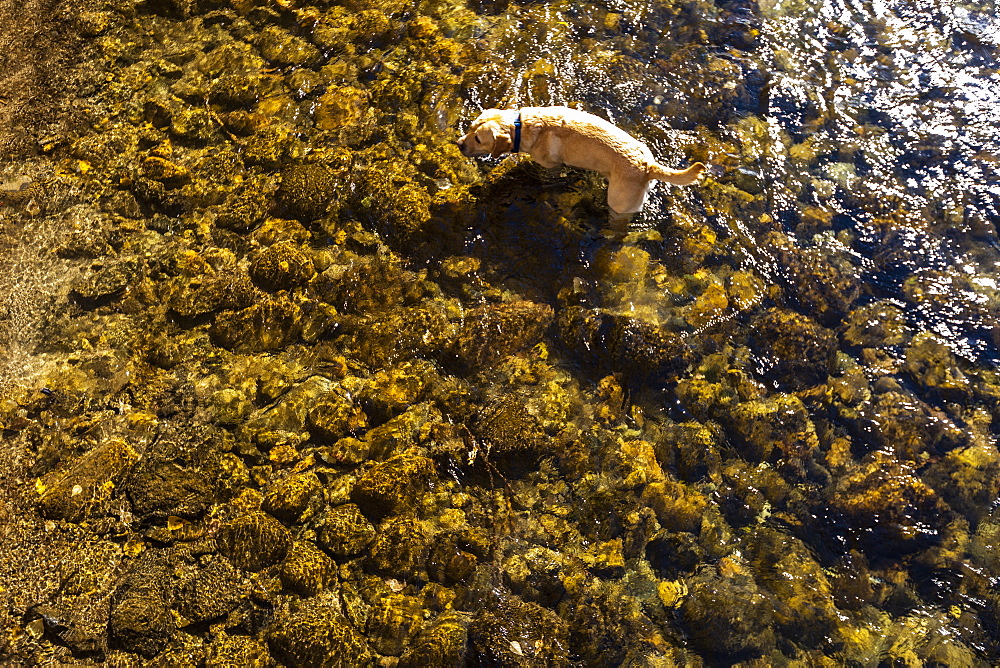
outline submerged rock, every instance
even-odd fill
[[[257,572],[282,560],[292,545],[291,533],[275,519],[264,512],[252,512],[233,519],[221,526],[216,539],[220,551],[238,567],[251,572]]]
[[[480,665],[527,666],[569,666],[568,624],[553,612],[534,603],[526,603],[506,592],[500,591],[495,602],[477,614],[469,629],[469,659]]]
[[[370,650],[363,636],[358,633],[341,613],[336,602],[317,597],[310,600],[297,609],[288,611],[278,617],[266,633],[267,643],[274,656],[287,665],[294,666],[313,666],[326,668],[343,667],[354,665],[366,665],[371,659]]]
[[[316,528],[317,543],[334,557],[346,557],[360,553],[368,547],[376,537],[375,528],[363,514],[358,506],[354,504],[344,504],[330,509],[319,522]]]
[[[49,474],[40,480],[36,486],[40,493],[39,508],[45,517],[72,522],[78,522],[100,511],[105,503],[112,497],[116,484],[132,464],[139,460],[139,454],[126,442],[116,439],[111,440],[88,451],[67,468]]]

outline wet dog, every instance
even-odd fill
[[[490,109],[483,112],[473,122],[467,134],[457,141],[462,154],[468,157],[524,152],[541,165],[548,168],[565,165],[597,171],[608,179],[608,204],[614,218],[638,212],[642,209],[653,181],[663,181],[677,185],[690,185],[700,177],[706,166],[699,161],[683,170],[673,170],[660,165],[645,144],[607,121],[595,115],[566,107],[528,107],[510,110]]]

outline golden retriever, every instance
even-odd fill
[[[671,170],[659,164],[645,144],[602,118],[589,113],[561,106],[547,107],[528,107],[508,110],[490,109],[482,112],[473,122],[467,134],[456,142],[464,157],[489,156],[496,157],[508,153],[525,152],[536,162],[547,168],[565,165],[598,171],[608,179],[608,204],[614,217],[635,213],[642,209],[652,182],[658,180],[678,185],[687,185],[697,181],[706,167],[699,161],[683,170]]]

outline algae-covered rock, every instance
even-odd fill
[[[205,663],[206,668],[230,668],[235,665],[244,668],[265,668],[273,661],[269,655],[266,644],[256,637],[236,634],[230,635],[224,631],[213,635],[212,643],[206,648]]]
[[[169,607],[170,594],[166,590],[168,564],[164,555],[154,552],[139,556],[122,578],[121,582],[111,596],[108,623],[109,638],[113,646],[138,654],[148,659],[156,655],[165,647],[175,628],[175,622]]]
[[[832,333],[809,318],[793,312],[774,308],[767,311],[755,324],[753,336],[757,350],[763,355],[769,378],[792,390],[801,389],[825,382],[833,368],[834,356],[837,349],[836,339]]]
[[[291,533],[275,519],[266,513],[257,511],[236,517],[220,527],[216,540],[220,551],[238,567],[251,572],[257,572],[282,560],[292,545]]]
[[[249,595],[250,587],[243,574],[236,570],[228,560],[216,556],[205,568],[196,571],[178,583],[175,589],[176,593],[172,607],[189,622],[202,622],[220,617],[237,607],[243,598]]]
[[[375,539],[375,528],[363,514],[357,505],[348,503],[331,508],[319,522],[316,528],[316,539],[319,545],[335,557],[347,557],[361,552]]]
[[[848,476],[838,482],[828,502],[833,510],[844,518],[830,517],[850,545],[876,555],[890,554],[895,555],[910,553],[941,541],[943,528],[951,518],[951,513],[935,491],[918,477],[914,464],[896,459],[891,455],[877,451],[872,453]]]
[[[903,370],[923,388],[933,396],[952,401],[962,401],[968,398],[972,390],[970,381],[960,368],[956,357],[950,348],[936,336],[926,332],[916,335],[907,349]]]
[[[744,457],[753,462],[768,461],[776,464],[779,460],[800,460],[810,457],[819,446],[819,440],[815,428],[803,403],[795,395],[777,394],[764,400],[740,403],[731,413],[731,431]]]
[[[436,536],[430,549],[427,559],[427,570],[431,579],[448,587],[464,582],[472,576],[480,557],[486,555],[482,545],[479,545],[466,534],[460,534],[453,532],[446,532]]]
[[[392,420],[420,401],[428,387],[440,378],[437,369],[434,364],[426,360],[416,359],[380,371],[373,375],[359,394],[359,398],[365,407],[367,413],[379,422]]]
[[[371,660],[370,650],[364,638],[356,631],[342,614],[336,601],[315,597],[296,609],[287,611],[278,617],[266,633],[267,643],[273,655],[287,666],[313,666],[325,668],[348,668],[352,666],[367,665]]]
[[[254,228],[267,213],[270,206],[273,187],[269,181],[258,177],[248,179],[242,183],[229,194],[224,203],[220,205],[216,217],[216,223],[220,226],[238,232],[245,232]]]
[[[344,320],[340,322],[343,334],[338,340],[347,356],[356,358],[375,367],[383,367],[419,356],[436,357],[449,347],[457,332],[457,325],[451,322],[446,305],[430,302],[417,307],[397,309],[368,318],[360,318],[356,320]]]
[[[529,412],[524,404],[513,396],[508,396],[496,404],[486,407],[475,426],[475,430],[487,443],[486,455],[491,463],[510,475],[521,474],[536,467],[541,459],[549,453],[545,445],[553,445],[546,437],[536,418]]]
[[[276,26],[269,26],[263,30],[257,38],[256,42],[261,54],[268,60],[276,65],[310,66],[318,62],[320,58],[319,50],[308,42],[291,34]]]
[[[857,421],[852,425],[859,440],[871,447],[879,447],[895,453],[899,457],[916,462],[929,454],[941,453],[968,442],[968,435],[954,422],[895,385],[878,394],[860,408]]]
[[[279,295],[238,311],[228,311],[218,315],[210,331],[213,339],[218,345],[241,353],[266,351],[283,347],[294,341],[300,336],[302,327],[302,314],[299,306],[285,297]]]
[[[307,419],[307,425],[312,436],[323,443],[334,443],[345,436],[366,428],[368,424],[368,418],[363,409],[355,404],[349,396],[339,392],[332,392],[320,398],[310,410]]]
[[[479,665],[526,666],[569,666],[568,624],[553,612],[534,603],[526,603],[506,592],[500,591],[496,601],[477,614],[469,629],[469,658]]]
[[[126,289],[140,278],[140,271],[141,265],[136,260],[120,260],[108,262],[100,261],[93,264],[89,272],[73,283],[72,290],[74,296],[81,306],[92,308],[101,305],[121,295]]]
[[[277,192],[278,202],[284,206],[291,216],[307,222],[322,217],[337,206],[342,190],[346,184],[343,174],[349,163],[349,158],[346,164],[310,163],[286,167],[281,173],[281,184]]]
[[[468,631],[461,618],[456,613],[444,613],[436,620],[433,625],[425,628],[400,658],[399,668],[459,668],[466,665],[467,641]]]
[[[134,470],[124,487],[136,515],[144,519],[155,519],[169,516],[192,517],[199,515],[212,503],[213,497],[210,481],[196,469],[181,466],[174,462],[165,462],[148,459],[140,463]]]
[[[410,517],[394,517],[386,520],[378,527],[375,539],[371,546],[367,563],[372,570],[381,575],[400,579],[407,578],[426,579],[426,560],[429,547],[429,536],[419,521]]]
[[[680,616],[688,637],[694,648],[716,661],[723,662],[743,661],[764,655],[775,645],[771,603],[748,574],[738,572],[723,576],[712,569],[706,569],[686,580],[687,593],[680,605]]]
[[[290,242],[281,242],[265,248],[250,262],[249,273],[251,278],[257,286],[272,293],[281,290],[290,290],[305,283],[316,273],[311,259],[294,244]]]
[[[380,654],[388,656],[400,656],[408,643],[422,628],[424,621],[424,611],[422,603],[419,599],[401,594],[390,593],[376,601],[370,612],[367,625],[367,635],[370,639],[371,648]]]
[[[424,457],[408,455],[400,455],[375,465],[359,478],[352,491],[352,499],[367,517],[377,521],[386,516],[402,513],[418,504],[436,473],[433,461]]]
[[[293,523],[297,521],[309,505],[311,499],[321,490],[322,486],[316,474],[310,471],[289,475],[271,486],[264,496],[261,507],[265,511],[286,522]]]
[[[36,487],[41,495],[38,502],[40,511],[45,517],[72,522],[78,522],[100,510],[103,504],[111,498],[116,485],[129,467],[139,459],[139,454],[127,443],[118,439],[109,439],[108,441],[91,449],[65,469],[54,471],[37,482]]]
[[[458,334],[449,351],[459,368],[467,372],[480,371],[493,365],[507,356],[524,350],[539,342],[554,318],[551,306],[528,301],[518,301],[485,306],[469,311]]]
[[[849,345],[867,348],[875,348],[903,344],[907,338],[905,317],[902,310],[894,303],[887,301],[879,301],[851,310],[843,336],[844,341]]]
[[[336,577],[336,567],[334,561],[310,541],[296,541],[280,566],[280,576],[284,586],[304,596],[314,596],[327,587]]]
[[[417,275],[402,268],[398,259],[392,257],[377,256],[360,258],[352,261],[347,267],[333,266],[317,279],[317,291],[322,299],[334,305],[343,312],[364,315],[398,306],[414,304],[421,295],[417,281]]]

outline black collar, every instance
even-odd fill
[[[512,153],[517,153],[520,151],[521,133],[521,115],[520,112],[517,119],[514,123],[514,137],[513,142]]]

